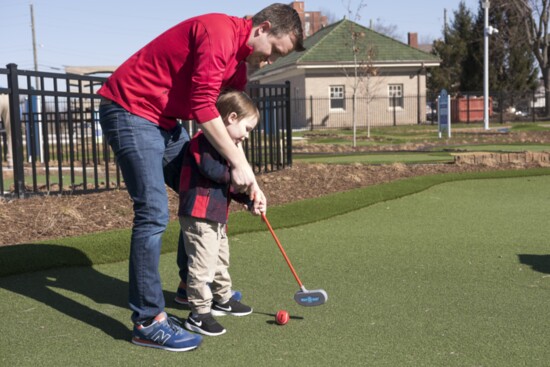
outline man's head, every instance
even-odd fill
[[[247,60],[248,64],[253,68],[259,67],[264,63],[272,63],[278,58],[286,55],[293,51],[301,51],[305,50],[303,43],[303,32],[300,18],[298,14],[291,6],[279,3],[275,3],[265,8],[252,17],[253,25],[253,29],[248,43],[254,50]]]

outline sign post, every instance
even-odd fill
[[[442,89],[438,98],[438,126],[439,138],[441,138],[444,130],[446,130],[449,138],[451,137],[451,125],[450,102],[450,97],[445,89]]]

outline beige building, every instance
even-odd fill
[[[430,67],[438,67],[441,61],[435,56],[418,49],[416,33],[409,34],[409,44],[405,44],[373,31],[349,20],[344,19],[320,30],[305,40],[306,51],[299,53],[295,52],[261,69],[251,76],[251,82],[263,84],[291,83],[292,122],[294,129],[321,127],[352,127],[356,115],[356,126],[376,126],[414,124],[426,121],[426,75]]]

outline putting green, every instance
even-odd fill
[[[0,278],[0,311],[4,315],[0,346],[0,364],[14,366],[47,365],[172,365],[181,364],[237,366],[318,366],[322,365],[371,366],[546,366],[550,356],[547,344],[550,332],[547,310],[550,283],[549,226],[550,176],[508,179],[472,180],[442,184],[416,194],[382,203],[316,223],[275,231],[307,288],[324,288],[329,295],[328,304],[314,308],[299,307],[292,299],[297,286],[269,233],[265,231],[232,237],[232,275],[235,283],[255,310],[253,315],[242,318],[223,317],[218,320],[229,330],[224,336],[207,338],[197,352],[180,354],[138,347],[129,343],[131,325],[126,303],[127,287],[127,262],[89,267],[58,269]],[[181,317],[189,313],[171,303],[178,280],[174,253],[162,255],[160,268],[168,301],[167,311]],[[274,315],[279,308],[288,310],[292,318],[286,326],[274,325]]]
[[[346,164],[358,163],[371,164],[388,164],[397,162],[404,163],[440,162],[452,162],[453,158],[450,153],[442,152],[433,152],[429,153],[421,152],[408,152],[406,153],[376,153],[354,154],[347,154],[339,155],[335,154],[325,155],[296,155],[294,159],[296,161],[308,163]]]

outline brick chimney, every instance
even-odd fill
[[[322,15],[320,11],[305,11],[305,1],[293,1],[290,5],[296,10],[301,20],[304,33],[304,39],[310,36],[319,30],[328,25],[328,20],[327,16]]]
[[[409,32],[408,35],[408,45],[411,47],[418,49],[418,34],[415,32]]]

